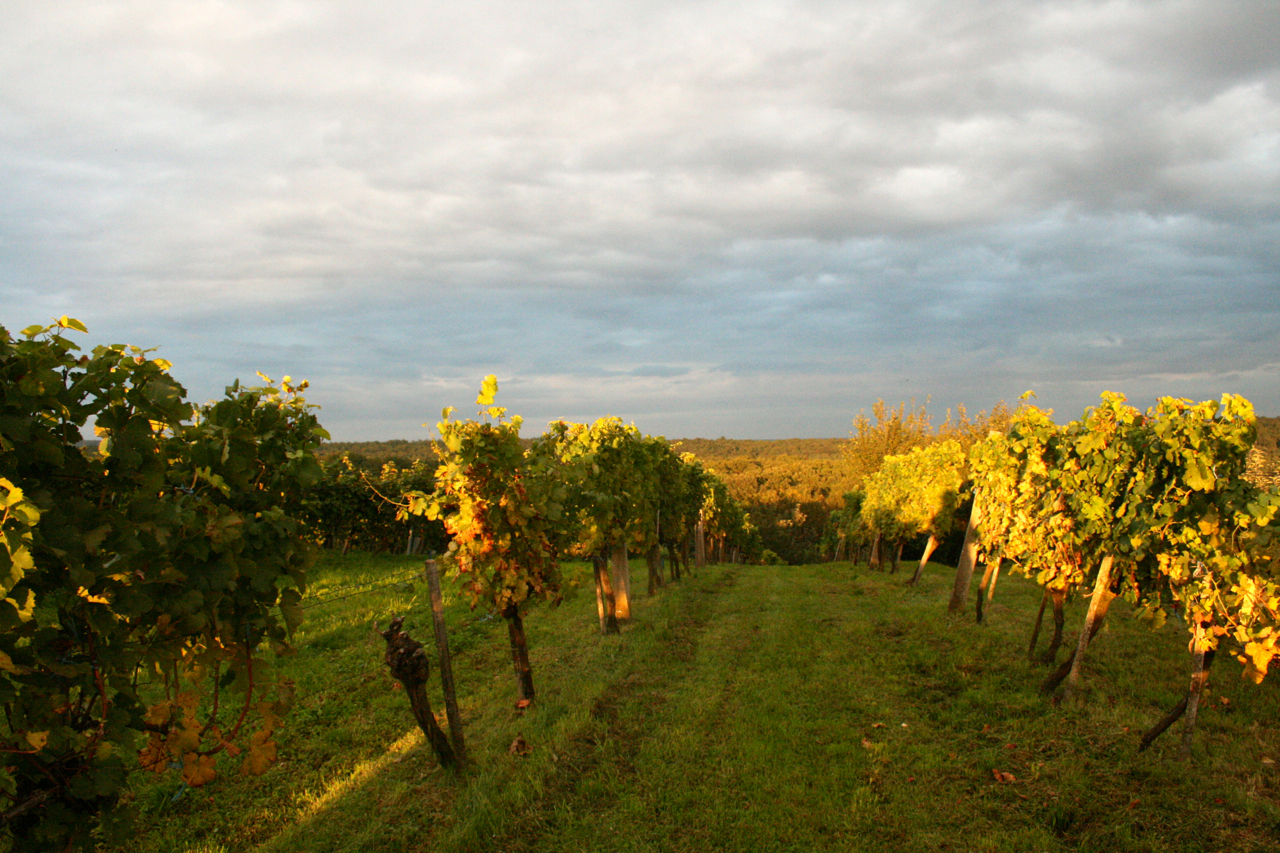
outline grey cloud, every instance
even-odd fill
[[[387,438],[468,394],[491,371],[534,413],[628,411],[650,431],[731,434],[844,433],[851,413],[875,398],[935,395],[981,408],[1038,385],[1072,415],[1108,384],[1127,380],[1145,394],[1166,384],[1210,395],[1249,387],[1266,410],[1280,411],[1273,355],[1279,348],[1280,62],[1272,48],[1280,7],[1266,2],[1110,2],[572,3],[533,6],[493,1],[476,3],[42,4],[17,9],[0,37],[0,72],[17,84],[0,93],[0,297],[10,327],[69,312],[106,337],[156,345],[208,395],[247,370],[308,375],[339,431]]]

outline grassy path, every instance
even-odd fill
[[[952,570],[931,566],[919,588],[906,588],[902,578],[841,564],[809,567],[712,567],[635,603],[635,618],[618,638],[595,633],[594,601],[585,588],[557,609],[536,609],[526,621],[539,697],[532,709],[517,712],[503,627],[454,607],[463,716],[475,767],[460,781],[439,770],[377,663],[382,652],[368,625],[392,610],[423,616],[423,602],[393,589],[388,599],[317,617],[299,639],[300,652],[289,662],[304,694],[345,672],[343,686],[295,708],[281,764],[259,779],[227,777],[205,796],[166,801],[172,787],[143,793],[149,827],[132,850],[148,853],[384,851],[878,851],[931,850],[1268,851],[1280,850],[1280,688],[1241,683],[1231,662],[1215,677],[1192,763],[1176,761],[1176,730],[1139,755],[1136,737],[1175,701],[1186,677],[1185,641],[1172,625],[1154,635],[1119,607],[1089,653],[1082,704],[1056,709],[1036,692],[1044,670],[1025,663],[1025,648],[1040,590],[1016,579],[1004,583],[985,627],[944,615]],[[330,581],[344,584],[352,568],[333,563]],[[507,749],[518,735],[531,749],[526,757]]]
[[[1110,690],[1135,692],[1142,673],[1095,672],[1091,699],[1103,707],[1054,711],[1035,690],[1041,672],[1020,660],[1037,591],[1023,584],[1011,596],[1023,617],[1002,602],[986,628],[939,616],[948,574],[936,572],[922,589],[904,589],[899,578],[822,567],[779,570],[735,567],[713,571],[657,631],[651,647],[595,701],[592,714],[608,722],[604,746],[585,763],[568,761],[552,786],[515,820],[493,849],[541,851],[695,851],[1193,849],[1272,850],[1280,828],[1274,772],[1268,796],[1242,803],[1229,778],[1198,782],[1172,757],[1137,756],[1135,726],[1155,717],[1120,705]],[[1246,752],[1233,752],[1223,731],[1210,728],[1203,735],[1217,753],[1204,760],[1249,762]],[[1117,634],[1150,644],[1155,637],[1131,623],[1112,630]],[[1259,822],[1224,808],[1226,794]],[[1016,780],[999,784],[996,769]]]

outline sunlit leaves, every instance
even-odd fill
[[[952,526],[965,477],[966,457],[958,441],[947,440],[924,447],[915,448],[905,454],[885,457],[880,470],[867,479],[862,510],[863,519],[872,529],[890,540],[924,534],[945,534]]]
[[[476,400],[476,404],[483,407],[488,407],[493,405],[498,388],[498,383],[495,375],[490,374],[483,380],[481,388]]]
[[[1244,478],[1248,454],[1256,435],[1251,405],[1236,395],[1200,403],[1166,397],[1142,414],[1127,404],[1122,395],[1108,393],[1080,419],[1058,429],[1033,407],[1021,407],[1007,436],[993,436],[971,452],[975,497],[983,505],[984,540],[1046,585],[1063,590],[1082,583],[1104,553],[1118,559],[1122,592],[1138,605],[1140,616],[1159,628],[1171,610],[1197,615],[1188,624],[1208,623],[1213,629],[1199,635],[1210,648],[1225,638],[1234,643],[1249,675],[1259,680],[1276,654],[1277,609],[1275,523],[1280,506],[1280,494],[1255,487]]]
[[[455,420],[452,407],[444,409],[438,428],[446,452],[435,472],[435,492],[409,491],[402,512],[442,520],[453,539],[450,556],[474,604],[485,603],[499,613],[533,595],[551,599],[558,593],[557,533],[564,490],[554,459],[538,441],[527,450],[519,439],[519,418],[506,419],[504,409],[492,405],[497,391],[497,379],[491,375],[485,379],[476,401],[493,420]]]
[[[148,350],[128,345],[99,346],[83,356],[63,332],[84,332],[84,325],[65,316],[49,326],[27,328],[19,341],[0,328],[0,499],[4,548],[0,550],[0,702],[10,723],[0,763],[13,803],[44,796],[57,808],[28,810],[19,821],[14,850],[49,849],[91,844],[95,810],[114,807],[125,784],[125,761],[142,745],[138,765],[161,773],[175,768],[191,786],[212,779],[215,753],[235,743],[238,726],[223,735],[209,714],[259,702],[276,689],[265,666],[255,664],[255,649],[264,641],[281,648],[310,556],[296,518],[305,488],[321,474],[313,453],[325,434],[291,380],[255,389],[233,383],[224,399],[196,410],[185,398],[185,389],[168,374],[171,365]],[[97,453],[77,447],[89,422],[101,440]],[[27,831],[47,818],[39,833]]]

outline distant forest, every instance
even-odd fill
[[[720,437],[715,439],[700,438],[678,439],[670,442],[678,451],[691,453],[706,463],[729,459],[765,459],[783,457],[811,460],[838,460],[841,456],[841,449],[847,442],[846,438],[752,440]],[[354,442],[342,441],[324,443],[320,451],[321,457],[327,459],[346,455],[359,467],[375,471],[388,462],[395,462],[398,467],[407,467],[417,460],[432,460],[436,458],[434,441],[397,439],[385,441]],[[1257,447],[1273,464],[1280,464],[1280,417],[1265,417],[1259,416]]]
[[[732,458],[759,459],[790,457],[814,460],[839,459],[845,438],[757,440],[721,438],[714,439],[697,438],[673,440],[669,443],[679,452],[691,453],[704,463]],[[326,442],[319,451],[321,459],[335,459],[345,455],[358,467],[369,470],[378,470],[388,462],[394,462],[399,467],[407,467],[417,460],[432,460],[437,458],[434,442],[429,440],[410,440],[398,439],[386,441],[352,442],[348,441]]]
[[[1259,448],[1268,458],[1274,462],[1280,461],[1280,417],[1258,417],[1258,438],[1255,446]]]

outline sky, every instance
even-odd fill
[[[1261,414],[1280,415],[1280,4],[1272,0],[700,2],[458,0],[53,0],[5,4],[0,53],[0,321],[11,332],[67,314],[89,326],[81,343],[155,346],[197,403],[217,398],[233,379],[301,378],[334,440],[428,439],[444,405],[470,417],[484,376],[499,376],[498,400],[536,435],[550,420],[618,416],[655,436],[748,438],[843,437],[876,400],[928,402],[936,424],[958,402],[975,412],[1031,391],[1065,423],[1112,390],[1144,409],[1162,395],[1204,399],[1243,393]]]

